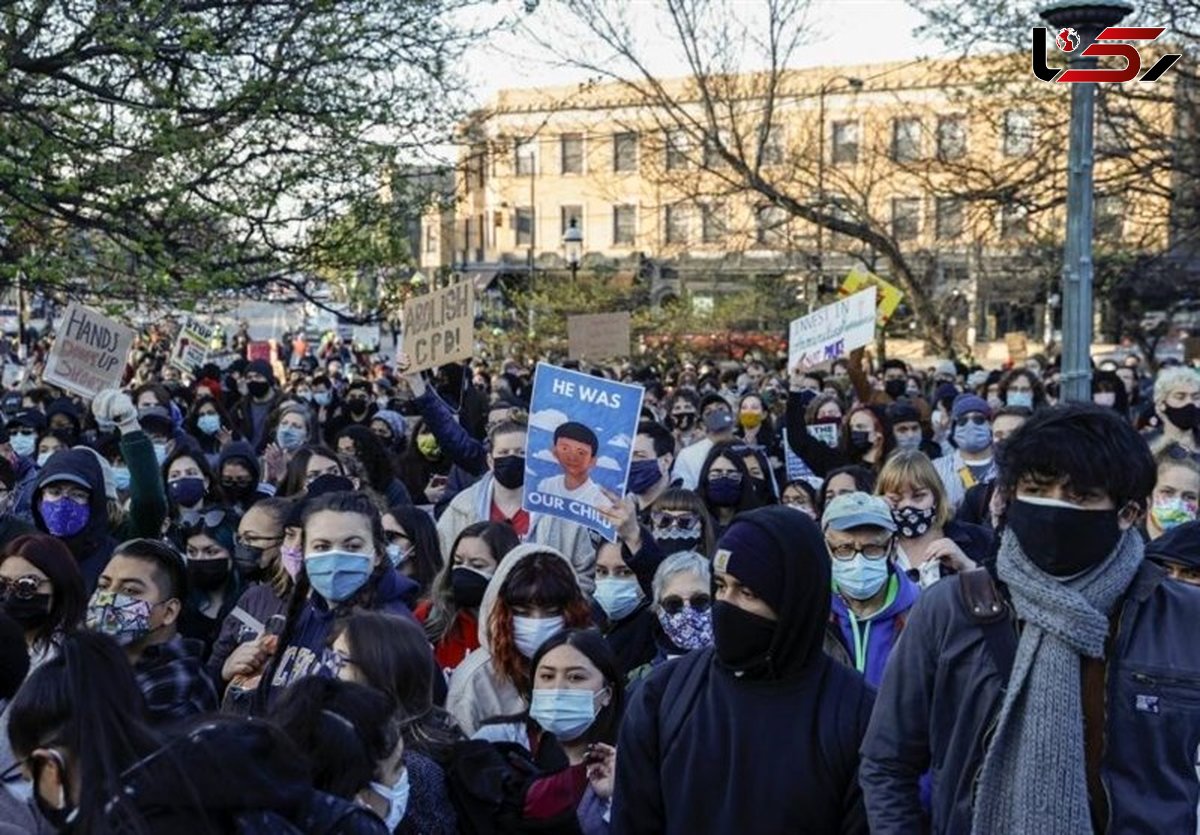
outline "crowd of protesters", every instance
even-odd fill
[[[0,397],[0,833],[99,833],[968,833],[1195,832],[1200,824],[1200,643],[1185,638],[1200,619],[1200,373],[1180,364],[1151,371],[1136,358],[1094,369],[1091,404],[1061,404],[1058,367],[1044,357],[994,371],[945,360],[924,368],[891,359],[874,369],[860,350],[819,370],[775,361],[630,363],[581,370],[644,387],[626,494],[607,510],[617,541],[522,507],[532,366],[478,361],[417,375],[403,353],[364,355],[335,339],[312,351],[300,340],[268,359],[248,360],[245,330],[234,335],[232,362],[179,370],[159,333],[140,341],[124,385],[81,400],[29,376]]]

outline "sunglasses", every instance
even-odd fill
[[[712,600],[710,595],[699,593],[685,600],[679,596],[674,595],[664,598],[659,604],[661,609],[668,614],[674,615],[681,613],[685,605],[697,612],[707,611],[711,606]]]
[[[654,527],[661,530],[669,530],[673,528],[683,531],[690,531],[699,527],[700,519],[696,514],[675,515],[662,512],[654,512],[651,517]]]
[[[1189,451],[1181,445],[1177,443],[1173,443],[1165,450],[1168,457],[1174,460],[1185,460],[1191,458],[1200,461],[1200,453],[1193,453]]]
[[[958,427],[964,427],[969,424],[980,425],[985,425],[988,423],[988,419],[981,415],[975,414],[977,415],[966,415],[959,418],[955,422]]]
[[[181,513],[181,522],[184,527],[191,528],[214,528],[222,524],[226,517],[226,510],[221,508],[215,508],[206,510],[197,511],[191,510]]]
[[[11,597],[24,600],[32,599],[38,592],[39,587],[44,582],[43,578],[33,575],[26,575],[15,579],[0,577],[0,597]]]

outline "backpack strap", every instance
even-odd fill
[[[1008,607],[999,592],[989,572],[984,567],[958,573],[962,602],[968,615],[976,622],[982,624],[995,623],[1008,617]]]

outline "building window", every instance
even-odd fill
[[[634,246],[636,229],[636,206],[629,204],[613,206],[613,245],[618,246]]]
[[[760,164],[769,166],[782,165],[784,161],[785,145],[784,131],[782,125],[774,125],[764,132],[761,126],[759,132],[762,144],[760,158]]]
[[[565,234],[570,225],[572,220],[574,220],[577,228],[583,230],[582,206],[576,205],[565,205],[560,207],[561,223],[561,234]]]
[[[686,132],[680,129],[666,131],[666,170],[677,170],[687,168],[689,164],[688,153],[690,146],[690,140]]]
[[[623,173],[637,172],[638,138],[638,134],[633,132],[624,132],[613,134],[613,146],[614,172]]]
[[[517,246],[534,246],[534,209],[530,207],[519,207],[515,209],[514,226]]]
[[[966,155],[967,147],[966,119],[960,115],[939,117],[937,128],[937,151],[938,159],[945,161],[958,159]]]
[[[724,240],[726,233],[725,208],[721,203],[706,203],[701,205],[701,238],[703,244],[719,244]]]
[[[560,139],[561,155],[561,174],[583,174],[583,138],[581,134],[563,134]]]
[[[1009,110],[1004,113],[1002,151],[1005,156],[1027,156],[1032,152],[1033,144],[1034,114],[1029,110]]]
[[[730,136],[727,130],[719,130],[716,136],[705,136],[703,158],[705,168],[712,169],[727,167],[727,161],[719,149],[723,146],[727,151],[731,149]]]
[[[907,241],[916,239],[920,232],[920,224],[921,202],[920,198],[893,198],[891,202],[892,220],[892,234],[894,239],[898,241]]]
[[[435,225],[431,222],[427,222],[425,229],[424,252],[431,255],[437,251],[437,231]]]
[[[1122,199],[1115,195],[1101,195],[1095,197],[1094,208],[1094,231],[1096,237],[1114,241],[1118,240],[1122,237],[1124,221],[1124,207]]]
[[[690,213],[689,207],[684,204],[679,203],[665,207],[665,239],[667,244],[687,244],[689,235]]]
[[[515,154],[516,174],[528,176],[536,173],[536,140],[532,139],[517,141]]]
[[[787,229],[789,217],[787,211],[780,207],[772,205],[760,206],[756,213],[756,239],[758,244],[764,246],[778,248],[786,247],[788,243],[788,233]]]
[[[940,240],[956,239],[962,235],[964,224],[964,211],[962,198],[953,197],[938,197],[936,203],[936,237]]]
[[[1013,240],[1025,237],[1029,232],[1028,211],[1025,206],[1014,203],[1006,203],[1001,207],[1000,218],[1000,231],[1002,240]]]
[[[856,164],[858,160],[859,142],[859,123],[855,121],[837,121],[832,123],[831,162],[836,165],[841,164]]]
[[[892,159],[897,162],[911,162],[921,158],[921,122],[919,118],[898,118],[893,120],[892,149]]]

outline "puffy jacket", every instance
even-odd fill
[[[984,624],[969,614],[960,576],[951,576],[922,592],[884,676],[862,750],[861,781],[873,835],[921,832],[925,824],[917,784],[923,772],[932,771],[931,815],[933,833],[963,833],[971,831],[974,789],[991,732],[1003,702],[1018,639],[1017,623],[1011,616]],[[1192,637],[1200,617],[1200,588],[1165,580],[1163,569],[1144,561],[1114,615],[1116,628],[1107,660],[1106,729],[1101,775],[1110,803],[1109,833],[1197,831],[1200,784],[1195,763],[1200,743],[1200,643]]]

